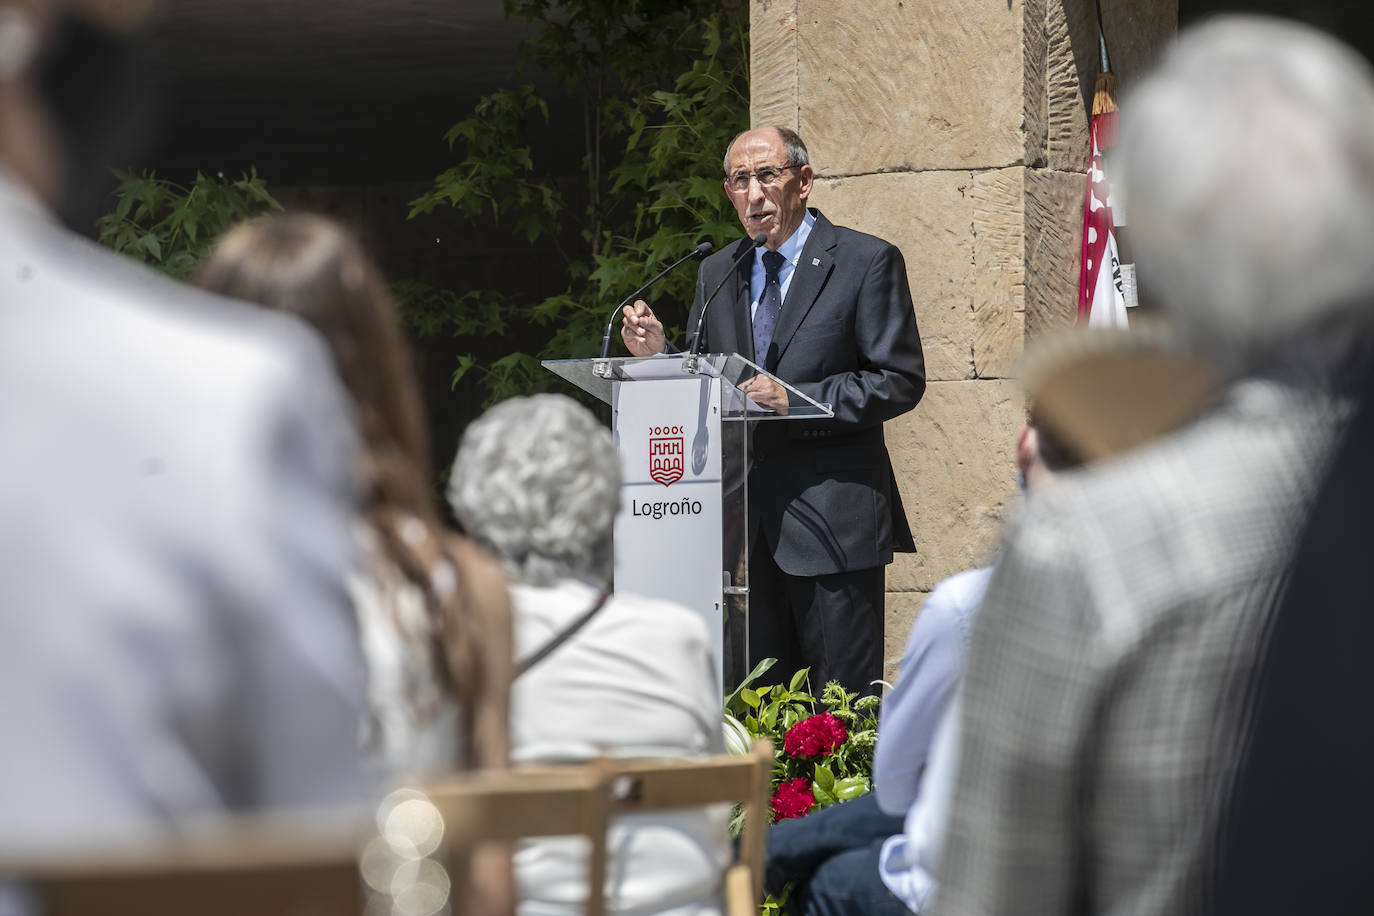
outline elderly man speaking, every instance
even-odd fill
[[[833,420],[758,424],[753,441],[753,462],[749,476],[749,662],[776,657],[775,678],[809,665],[815,690],[831,679],[862,693],[882,674],[884,575],[895,551],[915,551],[884,441],[882,423],[914,408],[925,390],[924,364],[903,258],[893,244],[834,224],[806,205],[814,180],[806,146],[793,130],[766,126],[739,134],[726,149],[724,188],[748,236],[767,238],[750,259],[748,238],[703,261],[688,327],[697,328],[708,292],[725,283],[705,317],[699,351],[740,353],[813,399],[833,407]],[[667,346],[662,323],[642,301],[626,307],[621,336],[630,352],[641,357],[664,352]],[[784,388],[758,375],[744,389],[760,405],[784,414],[789,406]]]

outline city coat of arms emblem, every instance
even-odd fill
[[[652,479],[666,487],[682,478],[684,470],[684,443],[682,426],[656,427],[650,430],[649,447],[649,474]]]

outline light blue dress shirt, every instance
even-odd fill
[[[779,270],[779,276],[782,298],[785,303],[791,280],[803,248],[815,221],[815,216],[807,209],[802,222],[794,232],[777,250],[786,259]],[[761,246],[756,249],[752,268],[750,292],[751,296],[751,322],[759,303],[764,287],[766,274],[762,259],[763,252],[768,249]]]
[[[961,676],[974,617],[991,580],[992,566],[965,571],[942,581],[928,597],[907,639],[897,681],[883,703],[873,769],[874,789],[880,808],[890,814],[907,813],[906,832],[887,839],[880,855],[879,874],[885,886],[914,912],[920,912],[933,890],[932,859],[937,854],[957,768],[957,717],[951,718],[954,695]]]
[[[878,805],[887,814],[904,814],[921,791],[922,772],[926,767],[935,729],[961,677],[974,616],[991,578],[991,566],[961,572],[940,582],[925,601],[905,645],[897,680],[882,703],[878,738],[873,765],[873,779]]]
[[[960,699],[957,693],[940,719],[935,733],[921,793],[909,809],[904,824],[904,832],[888,838],[880,851],[879,874],[886,888],[914,913],[923,913],[938,887],[934,874],[938,870],[943,850],[946,823],[956,786],[961,743]]]

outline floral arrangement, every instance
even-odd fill
[[[823,688],[818,699],[806,691],[808,668],[795,672],[788,686],[770,685],[755,689],[751,686],[777,662],[773,659],[764,659],[725,701],[725,726],[727,745],[732,753],[745,753],[755,739],[768,738],[776,748],[773,774],[772,820],[795,818],[846,799],[857,797],[870,792],[873,755],[880,698],[870,696],[859,698],[832,681]]]
[[[771,658],[762,661],[725,701],[725,732],[727,749],[734,754],[746,754],[755,739],[768,738],[775,748],[770,822],[798,817],[869,792],[880,701],[875,695],[860,698],[833,681],[825,685],[818,700],[807,690],[808,668],[795,672],[788,685],[751,686],[777,662]],[[761,916],[784,916],[788,888],[779,900],[767,896],[761,908]],[[740,808],[731,827],[734,834],[739,831],[744,813]]]

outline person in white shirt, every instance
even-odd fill
[[[463,436],[450,479],[449,500],[466,531],[502,558],[512,581],[517,674],[512,690],[511,757],[516,764],[579,761],[601,755],[617,757],[672,757],[723,753],[720,682],[705,621],[695,611],[669,602],[606,591],[612,567],[612,529],[620,504],[621,468],[612,435],[588,410],[562,395],[538,395],[501,402],[472,424]],[[728,856],[727,806],[620,818],[611,826],[606,891],[610,913],[697,916],[721,913],[722,872]],[[587,892],[584,845],[576,838],[529,842],[514,855],[521,916],[579,913]]]

